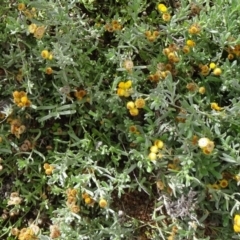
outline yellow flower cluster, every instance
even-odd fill
[[[176,73],[176,69],[175,71],[174,66],[172,62],[169,62],[165,64],[163,63],[159,63],[157,66],[157,71],[154,73],[149,75],[148,78],[151,82],[159,82],[160,80],[164,80],[168,75],[170,72],[173,75],[177,74]],[[177,49],[178,48],[174,45],[170,45],[168,49],[167,47],[163,52],[166,56],[166,52],[171,51],[176,51],[173,49]]]
[[[232,46],[226,48],[226,50],[228,53],[228,58],[229,60],[233,60],[235,57],[239,57],[240,55],[240,44],[238,44],[232,47]],[[235,41],[235,39],[231,39],[234,41]]]
[[[197,89],[200,94],[204,94],[206,91],[205,87],[199,87],[196,83],[192,82],[190,84],[189,82],[186,86],[186,89],[187,87],[188,91],[193,92],[197,91]]]
[[[30,10],[25,7],[27,6],[23,3],[19,3],[18,6],[18,10],[22,12],[25,16],[26,18],[31,19],[36,16],[36,10],[35,8],[31,8]]]
[[[61,233],[58,226],[56,225],[50,225],[49,230],[50,228],[50,238],[53,239],[57,238],[61,236]]]
[[[43,166],[43,167],[45,170],[45,174],[47,175],[51,175],[54,169],[54,166],[51,165],[47,163],[46,162]]]
[[[120,22],[116,20],[112,20],[111,23],[107,23],[105,26],[105,30],[109,32],[113,32],[116,31],[121,30],[123,26],[122,27],[122,23],[121,25]]]
[[[201,29],[199,25],[200,24],[195,23],[193,24],[192,24],[188,30],[189,34],[195,35],[200,33]]]
[[[155,140],[153,145],[150,148],[150,152],[148,156],[148,158],[152,161],[156,160],[158,156],[160,159],[162,156],[161,152],[160,154],[159,151],[160,150],[164,147],[164,145],[163,141],[159,140]]]
[[[209,66],[206,64],[205,65],[201,64],[199,66],[201,75],[206,76],[209,74],[210,70]]]
[[[131,95],[132,91],[132,82],[133,81],[129,80],[125,82],[121,82],[118,84],[117,95],[121,97],[129,97]]]
[[[215,63],[214,64],[213,62],[209,64],[209,67],[206,63],[205,65],[201,64],[199,65],[200,71],[200,72],[203,76],[207,76],[210,72],[212,70],[213,75],[218,76],[219,76],[223,73],[222,72],[221,68],[217,67]]]
[[[164,80],[166,78],[170,71],[166,70],[167,71],[158,71],[160,70],[156,71],[154,74],[150,74],[148,77],[148,79],[152,82],[159,82],[160,80]]]
[[[223,73],[222,72],[221,68],[217,67],[215,63],[211,62],[209,65],[209,68],[213,70],[213,75],[218,76],[219,76]]]
[[[45,32],[46,28],[43,26],[37,26],[37,25],[33,23],[28,26],[28,30],[32,35],[33,33],[33,36],[37,39],[42,39],[43,36]]]
[[[86,90],[82,89],[78,90],[77,89],[74,93],[74,96],[79,100],[81,100],[86,96],[87,92]]]
[[[139,98],[134,101],[136,102],[131,101],[127,102],[126,106],[129,111],[130,115],[135,116],[137,116],[139,114],[139,110],[137,110],[145,107],[145,100],[143,98]]]
[[[170,44],[168,48],[164,48],[163,50],[163,54],[167,57],[170,63],[175,63],[179,62],[179,58],[177,53],[178,47],[174,44]]]
[[[69,190],[68,188],[66,192],[67,196],[67,200],[66,204],[73,213],[78,213],[80,211],[80,207],[76,204],[77,202],[77,191],[78,190],[74,189],[69,188]]]
[[[205,138],[200,138],[198,141],[198,145],[202,150],[203,153],[207,155],[211,154],[214,149],[214,145],[215,146],[213,141],[210,141],[208,138],[204,137]]]
[[[157,9],[158,7],[158,9],[162,14],[162,19],[166,22],[167,22],[171,20],[171,16],[168,11],[167,7],[163,4],[158,4]]]
[[[14,101],[17,105],[19,107],[29,107],[31,105],[31,101],[28,99],[27,94],[23,91],[14,91],[13,94]]]
[[[151,42],[155,41],[156,39],[159,35],[159,31],[155,31],[151,32],[152,31],[146,31],[145,34],[146,38]]]
[[[233,226],[234,232],[239,233],[240,233],[240,215],[238,214],[237,213],[234,217],[234,225]]]
[[[25,132],[26,128],[25,125],[21,124],[21,121],[18,119],[10,119],[8,120],[11,126],[10,129],[11,134],[13,134],[18,138],[20,138],[20,135]]]
[[[83,192],[82,197],[84,200],[85,204],[90,205],[88,206],[93,206],[95,201],[94,200],[88,193],[84,193]]]
[[[29,227],[30,228],[25,228],[21,229],[19,234],[18,236],[18,240],[37,240],[39,239],[36,235],[33,229]]]
[[[53,57],[52,53],[47,50],[43,50],[41,53],[41,57],[45,59],[52,60],[53,58]]]
[[[227,179],[222,179],[218,181],[220,182],[219,183],[209,184],[207,186],[208,188],[217,190],[221,188],[223,188],[223,189],[228,187],[229,183]]]
[[[19,193],[17,192],[12,192],[10,195],[10,197],[8,201],[8,205],[17,205],[21,204],[22,200],[22,199],[23,198],[19,197]]]
[[[220,111],[224,108],[219,107],[217,103],[216,102],[212,102],[211,105],[211,109],[218,111]]]

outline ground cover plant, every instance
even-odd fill
[[[108,0],[5,1],[0,4],[0,53],[0,231],[0,239],[40,240],[59,239],[154,239],[181,240],[240,239],[240,199],[239,195],[240,173],[240,160],[239,151],[240,133],[239,122],[240,110],[239,95],[240,91],[239,76],[240,37],[239,18],[240,6],[237,0],[160,1],[146,0]]]

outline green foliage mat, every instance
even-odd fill
[[[239,145],[240,139],[239,117],[240,113],[239,95],[240,91],[240,76],[239,59],[240,53],[239,2],[235,0],[162,1],[144,0],[114,0],[18,1],[5,0],[0,5],[0,196],[0,239],[17,239],[22,240],[73,239],[153,239],[180,240],[239,239],[240,227],[239,197],[240,169]]]

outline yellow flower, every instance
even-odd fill
[[[47,67],[49,68],[46,68],[45,73],[49,75],[50,75],[54,72],[53,71],[51,67]]]
[[[133,125],[129,127],[129,131],[133,133],[136,133],[137,131],[137,127]]]
[[[82,100],[83,97],[87,94],[86,90],[82,90],[84,89],[80,90],[79,90],[74,93],[74,95],[78,100]]]
[[[220,189],[220,186],[217,184],[215,183],[211,185],[211,188],[216,190]]]
[[[132,82],[133,81],[129,80],[128,81],[124,83],[124,88],[127,89],[131,88],[132,84]]]
[[[189,91],[193,92],[197,90],[198,86],[196,83],[192,82],[193,83],[188,83],[186,87]]]
[[[155,140],[154,143],[155,146],[157,146],[157,148],[162,149],[164,145],[163,141],[159,140]]]
[[[46,162],[43,166],[43,167],[45,170],[45,174],[47,175],[51,175],[54,168],[53,166],[47,163]]]
[[[104,199],[100,199],[99,204],[99,205],[101,208],[105,208],[107,205],[107,201]]]
[[[216,64],[212,62],[212,63],[209,64],[209,67],[212,69],[216,68]]]
[[[47,59],[49,56],[49,51],[47,50],[43,50],[41,53],[42,58]]]
[[[25,96],[21,98],[21,102],[24,104],[25,104],[29,101],[28,100],[27,96]]]
[[[152,161],[156,160],[157,158],[157,157],[156,153],[152,152],[150,152],[148,156],[148,158]]]
[[[199,66],[201,70],[201,74],[206,75],[209,73],[209,69],[208,65],[201,65]]]
[[[150,148],[150,152],[153,153],[157,153],[158,151],[158,147],[154,145],[155,146],[151,146]]]
[[[18,10],[21,11],[25,10],[26,7],[24,3],[19,3],[18,6]]]
[[[219,68],[215,68],[213,72],[214,75],[216,76],[220,76],[222,74],[222,70]]]
[[[174,60],[176,56],[174,52],[170,52],[167,56],[170,61],[174,61]]]
[[[188,45],[186,46],[193,47],[197,44],[192,40],[187,40],[186,44]]]
[[[136,108],[144,108],[145,104],[145,100],[142,98],[138,98],[140,99],[136,99],[135,102]]]
[[[123,82],[119,82],[118,87],[124,89],[125,87],[125,83]]]
[[[236,175],[232,178],[234,179],[238,182],[240,182],[240,176],[238,175]]]
[[[200,33],[200,29],[201,30],[199,25],[197,24],[193,24],[193,26],[192,24],[188,30],[189,33],[193,35],[193,34],[197,34]]]
[[[187,54],[188,52],[189,54],[190,50],[189,46],[185,45],[182,49],[183,53]]]
[[[222,188],[226,188],[228,185],[228,181],[225,179],[223,179],[219,181],[219,186]]]
[[[117,91],[117,95],[121,97],[123,97],[124,96],[126,91],[124,89],[120,88],[118,88]]]
[[[201,138],[198,143],[199,143],[199,147],[202,149],[203,153],[207,155],[212,154],[210,153],[214,150],[214,146],[215,146],[213,141],[208,140],[210,139],[205,138]]]
[[[233,60],[234,59],[234,55],[230,53],[229,55],[228,53],[228,58],[229,60]]]
[[[21,230],[18,236],[18,240],[37,240],[38,238],[35,234],[33,229],[29,228],[25,228],[21,229]]]
[[[240,215],[238,214],[236,214],[234,218],[234,224],[233,228],[236,233],[240,233]]]
[[[40,26],[39,28],[38,26],[34,32],[34,37],[38,39],[41,39],[43,36],[45,32],[45,27],[44,26]]]
[[[208,138],[200,138],[198,141],[198,146],[201,148],[207,147],[207,146],[210,141]]]
[[[128,101],[126,107],[127,105],[127,109],[130,109],[128,110],[133,109],[135,108],[135,103],[133,101],[129,101],[129,103]]]
[[[168,13],[163,13],[162,18],[165,22],[167,22],[171,20],[171,15]]]
[[[132,115],[133,116],[137,116],[139,114],[139,110],[137,108],[133,108],[129,110],[131,116]]]
[[[37,27],[37,25],[32,23],[32,25],[31,23],[28,27],[28,31],[31,33],[34,33],[36,31]]]
[[[158,10],[162,13],[166,13],[167,11],[167,7],[163,4],[158,4]]]
[[[198,91],[200,94],[204,94],[206,91],[205,87],[200,87]]]
[[[53,58],[53,55],[50,51],[48,58],[50,60],[54,59]]]
[[[85,198],[84,200],[87,205],[91,205],[93,203],[93,199],[90,197]]]
[[[215,145],[213,141],[209,141],[206,147],[204,148],[206,149],[210,152],[212,152],[214,148]]]
[[[215,102],[212,102],[211,105],[211,109],[218,111],[222,110],[222,108],[218,106],[219,105]]]

